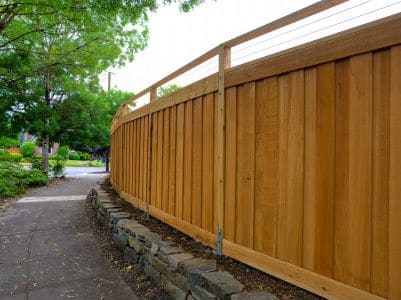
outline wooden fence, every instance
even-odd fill
[[[112,125],[112,161],[111,176],[113,184],[123,198],[161,220],[213,247],[216,247],[217,229],[221,228],[223,235],[222,253],[325,297],[345,299],[401,299],[401,13],[342,33],[229,69],[229,42],[218,49],[220,56],[220,69],[218,73],[131,112],[126,111],[127,102],[118,113]],[[148,89],[155,101],[154,86]]]

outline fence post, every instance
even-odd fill
[[[219,49],[218,89],[217,110],[216,112],[217,116],[216,120],[217,134],[216,140],[217,162],[217,173],[216,175],[217,193],[215,201],[217,202],[217,236],[216,249],[218,254],[222,254],[222,244],[224,228],[224,212],[225,190],[225,86],[224,81],[225,69],[230,68],[231,64],[231,49],[223,44]]]

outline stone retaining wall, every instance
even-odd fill
[[[123,249],[125,259],[136,264],[142,264],[146,275],[161,283],[167,294],[174,299],[194,299],[198,300],[219,299],[278,299],[274,296],[265,292],[242,293],[244,286],[229,273],[225,271],[217,271],[216,260],[200,258],[194,258],[192,254],[185,251],[170,241],[164,241],[161,237],[133,219],[129,213],[125,212],[117,205],[111,201],[107,193],[101,190],[99,185],[95,185],[88,195],[88,200],[93,208],[97,210],[97,218],[103,226],[108,227],[116,244]]]

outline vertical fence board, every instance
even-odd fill
[[[375,53],[373,57],[373,139],[373,150],[372,171],[373,175],[372,190],[372,242],[371,265],[371,292],[384,297],[387,297],[388,267],[388,211],[389,189],[389,134],[390,92],[390,51],[386,50]]]
[[[192,188],[191,223],[201,228],[202,218],[202,97],[193,100],[193,133],[192,138],[193,138],[192,161]]]
[[[184,114],[185,110],[184,103],[182,103],[177,106],[177,141],[176,164],[176,197],[175,216],[181,219],[183,218],[183,189],[184,177],[183,179],[184,171]]]
[[[184,174],[183,197],[183,219],[187,222],[191,223],[191,212],[192,190],[192,156],[193,134],[193,105],[192,101],[185,102],[185,119],[184,123],[185,127],[184,138]]]
[[[235,238],[236,242],[253,249],[253,242],[254,202],[254,186],[255,138],[255,81],[241,86],[238,89],[238,97],[237,101],[238,105],[237,134],[237,153],[236,198],[236,211],[241,213],[236,214],[236,229]]]
[[[285,198],[279,200],[284,201],[280,207],[281,226],[279,228],[279,236],[282,235],[282,239],[278,254],[280,258],[296,265],[302,265],[302,247],[303,203],[304,154],[304,70],[299,71],[288,73],[287,107],[287,111],[283,112],[287,114],[288,122],[287,129],[283,138],[287,138],[286,176],[284,179],[287,183],[286,185]]]
[[[349,153],[350,157],[349,162],[349,203],[348,207],[349,213],[349,233],[353,236],[348,240],[349,248],[348,257],[349,277],[347,282],[352,285],[369,291],[370,279],[370,253],[371,243],[370,239],[371,221],[371,193],[372,171],[372,71],[372,54],[363,55],[351,57],[350,62],[350,86],[349,135]]]
[[[156,206],[157,184],[157,162],[158,164],[157,154],[158,142],[157,144],[158,138],[157,140],[158,133],[159,127],[158,129],[157,113],[155,113],[151,115],[152,121],[152,133],[151,142],[152,146],[151,157],[152,157],[151,162],[151,184],[150,203],[152,206]]]
[[[226,105],[226,167],[225,174],[226,172],[225,213],[225,218],[224,235],[225,239],[235,242],[235,226],[236,204],[236,166],[237,122],[237,87],[232,87],[225,90]]]
[[[334,225],[334,194],[335,174],[334,170],[335,152],[335,63],[327,63],[317,67],[317,87],[316,128],[316,169],[315,230],[314,269],[317,273],[330,277],[332,276]]]
[[[160,209],[161,209],[162,205],[162,182],[163,172],[162,174],[163,168],[163,133],[164,129],[163,124],[163,111],[156,112],[157,116],[158,127],[157,142],[157,165],[156,186],[154,187],[156,190],[156,204],[155,206]]]
[[[214,99],[213,94],[209,94],[204,96],[203,100],[202,135],[202,204],[201,206],[202,210],[202,227],[210,232],[214,231],[213,230],[213,182],[214,178],[213,173],[213,153],[214,145],[213,134],[212,134],[214,126]]]
[[[137,137],[136,139],[136,143],[134,146],[136,150],[136,168],[135,172],[136,176],[136,193],[135,197],[138,198],[139,198],[140,190],[140,181],[141,173],[138,171],[140,171],[141,157],[141,147],[140,149],[141,141],[141,128],[140,119],[136,119],[136,132]]]
[[[400,224],[401,216],[401,203],[400,199],[401,191],[401,185],[400,183],[401,173],[401,101],[401,45],[391,49],[391,85],[390,108],[390,160],[389,215],[389,294],[388,292],[389,299],[401,299],[401,277],[400,273],[401,267],[401,228]]]
[[[350,97],[349,88],[350,82],[349,63],[349,58],[336,63],[336,143],[335,158],[336,162],[335,189],[335,214],[334,237],[334,259],[333,272],[334,278],[345,283],[347,279],[347,268],[348,230],[349,224],[348,206],[349,196],[348,194],[349,186],[349,108]]]
[[[169,143],[170,147],[169,152],[169,179],[168,212],[174,216],[175,210],[175,193],[176,185],[175,181],[176,177],[176,143],[177,121],[177,106],[172,106],[170,113],[170,139]]]
[[[278,182],[277,178],[278,172],[278,77],[271,78],[256,82],[255,128],[255,204],[254,245],[254,249],[261,252],[274,257],[276,256],[277,220],[278,196]]]
[[[163,162],[162,177],[162,207],[161,205],[162,210],[167,211],[168,209],[169,184],[169,147],[170,138],[169,134],[170,124],[170,109],[168,108],[163,111],[163,118],[164,122],[163,127],[163,149],[162,158]]]
[[[304,171],[305,175],[304,190],[304,211],[303,234],[303,267],[312,271],[314,270],[315,252],[315,221],[316,183],[316,137],[317,101],[317,68],[310,68],[305,71],[305,167]]]

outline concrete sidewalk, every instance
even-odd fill
[[[89,189],[102,175],[95,175],[71,180],[61,185],[41,188],[33,191],[6,211],[0,212],[0,299],[65,299],[69,298],[82,299],[138,299],[131,290],[121,278],[110,267],[109,262],[105,260],[89,227],[85,212],[85,205],[84,200]]]

